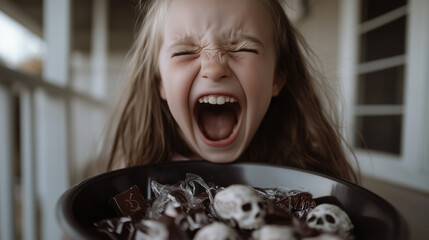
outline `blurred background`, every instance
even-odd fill
[[[136,0],[0,0],[0,239],[60,239],[62,235],[55,216],[55,205],[60,195],[71,186],[103,170],[95,161],[101,147],[106,123],[124,85],[126,55],[135,36]],[[429,213],[429,126],[429,80],[429,0],[288,0],[288,13],[295,25],[300,30],[320,60],[318,67],[326,76],[326,83],[342,94],[337,100],[341,115],[343,133],[354,149],[363,176],[362,185],[384,198],[397,208],[409,224],[411,239],[429,239],[427,220]]]

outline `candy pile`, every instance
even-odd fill
[[[111,198],[109,203],[116,211],[119,216],[115,218],[107,219],[94,223],[98,230],[105,233],[112,239],[134,239],[138,240],[153,239],[161,240],[174,239],[193,239],[197,240],[208,239],[218,240],[251,239],[257,240],[286,239],[297,240],[301,239],[312,240],[344,239],[348,240],[353,239],[353,226],[347,214],[338,206],[326,203],[317,205],[309,192],[276,188],[253,188],[248,186],[236,184],[225,188],[206,183],[203,179],[194,174],[188,174],[185,180],[173,185],[165,185],[152,181],[151,188],[154,197],[150,203],[144,199],[136,186]]]

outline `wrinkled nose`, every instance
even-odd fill
[[[230,77],[230,70],[227,64],[222,57],[223,56],[207,56],[202,60],[201,67],[201,74],[203,78],[208,79],[213,81],[217,81]]]

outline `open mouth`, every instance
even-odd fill
[[[202,96],[196,105],[194,115],[198,123],[201,132],[206,139],[207,140],[213,142],[217,142],[230,139],[232,141],[238,126],[241,114],[241,109],[240,105],[236,99],[230,96],[216,95]]]

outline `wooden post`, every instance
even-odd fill
[[[14,194],[13,190],[14,184],[13,178],[14,169],[13,165],[14,161],[13,151],[14,147],[13,144],[14,142],[12,130],[14,129],[14,122],[12,109],[13,103],[11,91],[7,86],[0,85],[0,194],[0,239],[15,239],[14,228],[14,202],[13,198]]]
[[[37,177],[41,214],[41,239],[53,240],[61,239],[62,231],[57,222],[55,208],[58,200],[61,195],[69,186],[69,151],[68,130],[69,126],[68,103],[69,99],[67,98],[50,95],[45,91],[41,89],[36,89],[34,93],[35,101],[35,123],[36,129],[35,136],[37,164]],[[71,25],[70,21],[71,11],[71,4],[70,0],[44,0],[44,19],[43,23],[44,37],[47,46],[44,60],[43,79],[59,86],[66,87],[69,85],[69,70],[71,31]]]

